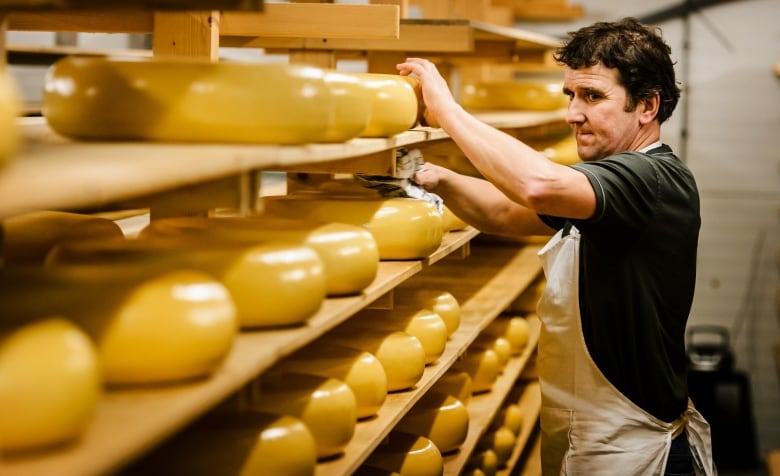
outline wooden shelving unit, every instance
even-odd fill
[[[410,391],[391,394],[375,419],[358,423],[356,434],[342,457],[317,464],[317,476],[344,475],[354,472],[422,395],[466,352],[470,344],[540,273],[537,244],[489,246],[471,245],[476,229],[448,232],[439,249],[424,260],[382,261],[375,281],[358,296],[327,299],[318,312],[303,327],[240,333],[220,369],[207,379],[158,388],[106,390],[94,422],[82,439],[69,446],[19,458],[0,458],[0,474],[11,476],[43,475],[86,476],[116,473],[198,419],[279,361],[337,326],[348,325],[351,317],[365,307],[393,305],[393,290],[401,286],[437,287],[455,294],[462,306],[461,327],[449,339],[445,352],[435,364],[428,366],[421,381]],[[420,126],[392,137],[300,146],[71,141],[55,134],[39,116],[19,120],[24,140],[19,155],[0,171],[0,220],[33,210],[52,209],[71,210],[141,204],[154,210],[185,194],[199,197],[191,207],[239,206],[250,210],[257,196],[256,174],[262,171],[393,174],[396,149],[420,148],[424,154],[444,155],[457,148],[442,130]],[[452,65],[496,61],[542,61],[557,41],[540,35],[473,20],[411,20],[402,18],[398,5],[382,4],[360,5],[303,3],[276,4],[259,2],[263,11],[223,9],[224,3],[202,1],[198,11],[156,10],[147,2],[136,9],[124,1],[121,9],[102,9],[97,2],[79,4],[79,8],[48,9],[43,12],[23,8],[21,2],[0,3],[9,30],[150,33],[156,38],[151,55],[205,56],[216,60],[219,46],[257,47],[290,53],[290,61],[310,61],[329,68],[341,57],[363,57],[371,70],[382,71],[397,58],[409,54],[426,55]],[[534,352],[539,332],[539,320],[530,319],[532,337],[523,355],[513,357],[490,393],[475,396],[469,403],[470,435],[460,451],[446,459],[445,474],[460,474],[486,428],[513,390]],[[513,133],[562,122],[563,111],[543,113],[484,113],[482,120]],[[540,408],[538,385],[526,381],[521,399],[528,423],[518,439],[517,454],[525,447]],[[36,51],[29,54],[77,54],[70,51]]]

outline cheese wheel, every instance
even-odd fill
[[[396,473],[406,476],[439,476],[443,474],[443,458],[439,449],[430,439],[403,431],[393,430],[385,441],[377,447],[365,461],[362,466]],[[369,471],[358,471],[356,475],[367,475],[374,474]]]
[[[249,403],[249,410],[267,412],[279,415],[291,415],[301,419],[311,432],[316,442],[317,459],[333,457],[342,453],[346,446],[353,437],[356,425],[356,399],[348,385],[341,380],[313,375],[283,372],[271,372],[261,376],[252,399]]]
[[[491,426],[494,429],[504,427],[512,431],[515,435],[519,435],[521,429],[524,421],[523,411],[519,405],[514,403],[510,403],[501,409],[499,413],[494,420]]]
[[[330,124],[321,140],[323,142],[343,142],[359,136],[368,128],[372,112],[373,92],[354,74],[332,70],[325,70],[323,79],[329,89],[332,100]]]
[[[506,110],[551,111],[568,107],[569,98],[562,91],[562,81],[557,79],[553,80],[536,80],[526,79],[524,80],[494,81],[482,81],[465,85],[461,90],[460,103],[464,108],[474,110]]]
[[[576,139],[573,134],[569,134],[564,138],[545,148],[542,151],[547,158],[557,163],[564,165],[572,165],[582,161],[579,156]]]
[[[353,474],[353,476],[403,476],[402,474],[395,471],[364,465],[361,465]]]
[[[369,352],[348,347],[315,342],[276,364],[274,368],[279,370],[316,375],[334,378],[345,382],[354,393],[356,400],[356,412],[358,420],[374,416],[386,400],[388,389],[388,382],[384,368],[378,358]]]
[[[530,330],[528,322],[525,318],[516,316],[498,316],[485,328],[484,333],[486,334],[505,337],[511,345],[513,355],[518,355],[524,350],[528,343]]]
[[[410,310],[399,309],[390,311],[386,310],[366,309],[356,314],[348,323],[353,327],[364,327],[403,331],[418,338],[425,353],[425,361],[427,365],[435,363],[441,356],[445,349],[448,337],[446,324],[438,314],[428,309]]]
[[[170,383],[210,376],[219,367],[231,348],[238,328],[235,307],[228,290],[211,276],[199,271],[187,269],[161,271],[139,266],[63,266],[48,269],[10,268],[0,271],[0,299],[3,303],[5,318],[55,314],[68,316],[96,342],[103,381],[109,384],[125,385]]]
[[[466,465],[467,470],[467,474],[474,476],[480,475],[489,476],[495,476],[498,469],[498,459],[496,453],[491,449],[485,449],[480,451],[476,451],[469,459]]]
[[[306,425],[298,418],[288,415],[278,415],[260,412],[245,412],[240,414],[219,414],[209,415],[168,440],[153,451],[134,463],[129,469],[128,474],[160,475],[183,474],[194,476],[210,476],[218,474],[227,474],[241,476],[283,475],[288,476],[314,476],[317,462],[315,439]]]
[[[422,199],[404,198],[373,198],[352,196],[330,197],[314,194],[302,194],[300,195],[272,196],[263,197],[265,212],[273,215],[307,220],[348,223],[365,227],[373,236],[376,241],[381,260],[400,260],[425,258],[440,247],[443,233],[442,217],[435,205]]]
[[[93,419],[101,393],[100,369],[96,350],[90,338],[72,322],[62,317],[51,316],[0,330],[0,428],[0,449],[4,452],[39,449],[72,441],[80,437]]]
[[[189,58],[120,59],[107,57],[84,57],[70,56],[57,61],[50,69],[45,80],[43,96],[43,113],[51,127],[57,132],[70,138],[93,140],[159,140],[163,141],[298,144],[326,139],[330,129],[333,99],[322,69],[308,66],[276,63],[213,62]]]
[[[15,80],[7,68],[0,67],[0,131],[3,131],[0,135],[0,168],[9,163],[18,149],[20,140],[20,134],[17,122],[17,118],[21,109],[20,104],[20,94]]]
[[[423,376],[426,358],[424,349],[419,339],[405,332],[366,328],[352,328],[345,326],[340,326],[324,336],[322,341],[363,350],[372,353],[381,362],[387,376],[388,392],[400,391],[412,388]]]
[[[244,328],[262,328],[303,324],[319,310],[326,296],[326,282],[322,260],[313,249],[302,244],[270,242],[247,245],[239,243],[218,243],[211,240],[181,239],[163,238],[114,241],[95,241],[61,244],[52,249],[48,261],[49,265],[68,264],[142,264],[151,268],[172,269],[186,267],[202,270],[217,278],[229,291],[236,308],[239,325]]]
[[[438,314],[444,321],[447,327],[448,336],[450,336],[459,328],[461,317],[461,310],[459,302],[451,293],[442,290],[423,288],[399,287],[394,290],[395,298],[395,303],[398,307],[425,308],[429,309]]]
[[[455,451],[463,444],[467,436],[469,424],[469,416],[465,405],[459,400],[451,395],[428,390],[402,418],[398,423],[395,428],[409,433],[429,438],[443,454]]]
[[[510,429],[501,427],[495,430],[490,431],[483,435],[478,443],[477,448],[484,449],[490,449],[494,451],[496,455],[498,468],[506,467],[514,449],[516,441],[516,436]]]
[[[47,254],[51,248],[60,243],[94,239],[105,240],[120,240],[124,238],[121,228],[114,222],[108,219],[78,213],[55,211],[37,211],[6,218],[3,222],[2,249],[4,265],[40,265],[44,263]]]
[[[491,349],[495,352],[498,358],[499,365],[502,369],[507,363],[511,357],[513,351],[512,346],[508,339],[502,336],[498,336],[487,333],[483,333],[478,336],[472,344],[473,348]]]
[[[458,230],[462,230],[470,226],[463,220],[456,215],[445,205],[443,208],[443,228],[445,232]]]
[[[472,380],[467,371],[450,369],[434,383],[431,389],[432,390],[447,394],[454,396],[464,404],[468,404],[472,393]]]
[[[371,114],[366,129],[361,133],[360,137],[386,137],[401,133],[415,126],[418,122],[421,104],[418,100],[420,92],[419,82],[414,78],[392,74],[372,73],[354,73],[371,93]]]
[[[491,349],[469,348],[463,357],[453,365],[453,369],[468,372],[472,379],[472,393],[474,394],[486,392],[491,390],[501,371],[501,367],[496,352]]]
[[[260,215],[243,218],[234,217],[222,218],[188,217],[169,218],[154,220],[141,232],[141,237],[156,236],[187,236],[203,239],[211,238],[220,241],[246,243],[256,243],[270,240],[304,244],[314,249],[322,259],[326,282],[326,291],[328,295],[335,296],[359,293],[372,283],[377,274],[379,262],[379,253],[375,239],[369,231],[360,226],[342,223],[323,223]]]

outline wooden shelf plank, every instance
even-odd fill
[[[261,11],[264,7],[264,0],[145,0],[141,1],[135,0],[113,0],[109,2],[102,0],[0,0],[0,10],[18,10],[51,11],[74,10],[97,8],[107,10],[121,8],[152,9],[156,8],[170,10],[216,9]]]
[[[306,144],[295,146],[229,144],[185,144],[142,142],[81,142],[68,140],[54,133],[40,116],[19,119],[25,142],[18,156],[0,171],[0,219],[17,214],[40,209],[73,209],[108,205],[112,203],[255,170],[305,169],[309,171],[330,170],[333,162],[368,156],[404,147],[420,146],[449,138],[441,129],[418,127],[389,138],[359,138],[341,143]],[[486,116],[486,121],[494,120],[502,127],[529,127],[562,120],[562,112],[555,111],[551,113],[520,112],[502,113],[500,120]],[[361,173],[382,174],[391,168],[392,154],[386,154],[386,161],[365,161],[365,169]]]
[[[523,454],[533,454],[535,450],[538,457],[537,441],[529,441],[538,425],[538,420],[541,408],[541,392],[538,380],[528,381],[519,400],[519,405],[523,413],[524,417],[522,428],[517,438],[515,447],[512,455],[507,463],[506,467],[499,470],[497,474],[504,476],[512,474],[513,470],[518,464]]]
[[[224,35],[315,38],[388,39],[398,38],[400,16],[398,7],[391,5],[363,5],[299,3],[266,3],[262,12],[240,11],[223,11],[220,16],[220,35]],[[49,11],[45,13],[24,11],[8,13],[7,18],[9,31],[46,31],[104,33],[154,33],[154,10],[126,8],[125,9],[106,9]],[[198,10],[193,5],[187,10]]]
[[[469,423],[469,431],[467,439],[457,453],[445,457],[444,475],[457,475],[461,474],[477,445],[515,386],[519,377],[532,355],[536,350],[541,325],[539,319],[535,317],[529,317],[529,343],[520,356],[513,357],[507,364],[489,392],[475,395],[468,401]],[[534,420],[538,414],[538,408],[534,414],[533,408],[525,408],[522,404],[524,420],[523,430],[527,425],[528,420]],[[522,432],[518,437],[517,445],[519,446],[523,443],[520,439]]]
[[[436,275],[439,267],[461,270],[460,274],[450,274],[450,280],[457,280],[468,268],[475,278],[468,282],[469,293],[461,293],[461,324],[455,333],[451,336],[444,353],[436,363],[427,367],[422,379],[413,390],[391,394],[375,419],[358,423],[355,436],[347,447],[343,456],[335,460],[319,463],[317,469],[317,476],[339,476],[353,473],[391,431],[394,426],[424,393],[451,367],[485,327],[508,306],[510,299],[495,298],[507,291],[507,283],[512,283],[511,295],[518,295],[531,282],[532,276],[526,282],[525,275],[535,275],[540,269],[540,263],[536,254],[540,248],[536,246],[502,248],[501,258],[491,260],[484,259],[487,250],[482,249],[467,259],[442,261],[406,281],[402,285],[450,290],[437,279],[429,280],[432,273]],[[528,358],[524,352],[524,357],[516,358],[508,372],[519,375]],[[528,355],[534,345],[529,342]]]
[[[259,375],[280,359],[305,346],[423,269],[423,260],[408,261],[381,261],[377,278],[361,295],[327,299],[317,314],[310,319],[305,326],[286,329],[267,329],[255,331],[242,331],[238,336],[231,351],[219,371],[207,379],[163,387],[132,389],[108,390],[101,400],[95,420],[81,440],[72,446],[23,458],[13,459],[7,458],[0,461],[0,473],[4,476],[36,476],[46,474],[82,476],[105,474],[118,470],[172,434],[208,411],[225,398]],[[473,236],[467,233],[446,235],[442,248],[455,248],[463,245]],[[427,371],[424,387],[428,387],[444,370]],[[397,405],[412,405],[401,397],[394,397]],[[453,355],[442,358],[450,361],[455,359],[454,350],[450,350]],[[387,418],[401,418],[388,411]]]

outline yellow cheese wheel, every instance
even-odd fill
[[[425,258],[440,247],[443,233],[442,217],[435,205],[422,199],[404,198],[373,198],[350,196],[332,197],[310,194],[273,196],[263,197],[265,212],[277,216],[290,217],[302,220],[348,223],[365,227],[374,236],[381,260],[400,260]]]
[[[468,475],[475,476],[479,475],[490,476],[495,476],[498,469],[498,459],[496,453],[491,449],[477,450],[472,455],[466,465]]]
[[[379,445],[366,460],[362,466],[396,473],[405,476],[439,476],[443,474],[443,458],[439,449],[430,439],[403,431],[393,430],[384,442]],[[374,474],[369,471],[358,471],[357,475],[367,475]]]
[[[289,415],[278,415],[260,412],[245,412],[240,414],[221,414],[209,415],[168,440],[153,451],[131,465],[126,474],[162,475],[183,474],[191,476],[211,476],[219,474],[245,476],[283,475],[288,476],[314,476],[317,462],[316,443],[310,430],[300,419]]]
[[[0,67],[0,131],[3,131],[0,135],[0,168],[9,163],[18,149],[20,140],[20,135],[17,123],[17,117],[20,111],[20,94],[15,80],[7,68]]]
[[[275,369],[293,372],[311,374],[334,378],[345,382],[355,394],[357,408],[356,412],[358,420],[374,416],[386,400],[388,389],[388,381],[384,368],[378,358],[369,352],[348,347],[315,342],[306,346],[301,350],[276,364]]]
[[[425,361],[427,365],[435,363],[441,356],[445,349],[447,341],[447,328],[443,319],[436,313],[428,309],[410,310],[399,309],[395,310],[386,310],[366,309],[356,314],[349,322],[350,327],[365,327],[403,331],[418,338],[425,353]]]
[[[3,304],[5,317],[56,314],[68,316],[96,342],[103,382],[119,385],[170,383],[209,376],[219,367],[231,348],[238,329],[235,307],[228,290],[211,276],[199,271],[186,269],[161,271],[141,266],[63,266],[52,268],[8,268],[0,272],[0,300]]]
[[[526,318],[517,316],[502,315],[495,318],[483,331],[487,334],[505,337],[511,345],[513,355],[518,355],[524,350],[528,343],[530,330]]]
[[[549,111],[568,107],[568,97],[562,93],[562,80],[558,79],[550,80],[539,80],[525,79],[523,80],[495,81],[483,81],[467,84],[461,89],[460,102],[465,109],[480,110],[512,110]]]
[[[3,222],[2,253],[5,265],[40,265],[44,263],[47,254],[52,247],[60,243],[94,239],[105,240],[120,240],[124,238],[121,228],[114,222],[108,219],[78,213],[55,211],[37,211],[6,218]]]
[[[423,376],[426,358],[424,349],[419,339],[405,332],[367,328],[353,328],[346,326],[340,326],[324,336],[323,341],[367,351],[376,356],[382,364],[387,378],[388,392],[400,391],[412,388]]]
[[[369,127],[369,122],[372,115],[372,103],[374,99],[374,91],[370,90],[356,75],[332,70],[324,70],[324,80],[329,89],[333,102],[330,123],[321,140],[323,142],[343,142],[359,136]]]
[[[366,129],[361,133],[361,137],[386,137],[401,133],[415,126],[418,122],[418,117],[420,110],[420,103],[418,99],[420,92],[419,82],[414,78],[392,74],[372,73],[355,73],[368,90],[372,93],[371,100],[371,114]]]
[[[473,348],[469,348],[463,357],[452,366],[455,370],[468,372],[472,379],[472,393],[474,394],[487,392],[491,390],[501,371],[498,355],[491,349]]]
[[[304,323],[319,310],[326,296],[326,281],[322,259],[311,247],[296,243],[269,242],[246,245],[239,243],[218,243],[211,240],[203,240],[166,237],[162,238],[113,241],[94,241],[62,244],[53,248],[47,262],[53,266],[65,264],[142,264],[151,268],[173,269],[187,267],[201,270],[215,277],[228,289],[235,305],[240,326],[244,328],[260,328],[299,325]]]
[[[554,162],[564,165],[571,165],[581,162],[578,152],[576,139],[573,134],[569,134],[564,138],[549,146],[543,149],[544,155]]]
[[[402,418],[398,423],[395,428],[399,430],[429,438],[444,455],[457,450],[466,440],[469,424],[469,418],[468,411],[463,403],[452,395],[428,390]]]
[[[96,140],[143,140],[293,144],[319,141],[325,138],[331,122],[333,100],[322,69],[308,66],[274,63],[212,62],[187,58],[120,59],[107,57],[81,57],[71,56],[57,61],[50,69],[45,81],[43,99],[43,114],[56,132],[72,138]]]
[[[233,217],[225,218],[183,217],[154,220],[141,232],[141,237],[154,236],[187,236],[203,239],[210,238],[220,241],[247,243],[256,243],[270,240],[304,244],[314,249],[321,257],[324,267],[327,294],[333,296],[359,293],[374,281],[377,273],[379,262],[379,253],[376,242],[370,232],[361,226],[342,223],[321,223],[261,215],[244,218]]]
[[[348,385],[341,380],[313,375],[283,372],[273,372],[262,375],[254,397],[248,406],[251,410],[283,415],[291,415],[301,419],[311,432],[315,439],[318,459],[333,457],[341,454],[354,435],[356,424],[356,399]]]
[[[443,208],[443,228],[445,232],[449,231],[462,230],[470,226],[463,220],[456,215],[445,205]]]
[[[491,349],[496,353],[501,369],[505,366],[511,357],[513,351],[512,346],[508,339],[502,336],[498,336],[487,333],[483,333],[478,336],[472,344],[473,348]]]
[[[0,428],[0,449],[4,452],[39,449],[72,441],[80,437],[92,420],[96,411],[101,391],[100,369],[96,350],[90,338],[74,324],[65,318],[51,316],[0,330]]]
[[[512,455],[516,441],[516,435],[506,427],[501,427],[495,430],[490,431],[481,437],[477,447],[481,449],[491,449],[495,452],[497,459],[497,464],[498,468],[502,468],[506,466]]]
[[[361,465],[353,474],[353,476],[403,476],[401,473],[394,471],[365,465]]]
[[[515,435],[519,435],[519,433],[522,428],[524,420],[524,415],[520,406],[514,403],[510,403],[502,408],[491,426],[494,429],[504,427],[512,431]]]
[[[438,314],[444,321],[447,328],[448,337],[450,336],[459,328],[461,317],[461,308],[457,298],[447,291],[425,288],[399,287],[394,290],[395,298],[395,304],[400,308],[427,308]]]
[[[468,372],[462,370],[448,369],[448,371],[435,382],[430,390],[432,390],[447,394],[454,396],[464,404],[468,404],[472,393],[472,380]]]

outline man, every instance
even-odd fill
[[[435,191],[458,216],[484,232],[509,236],[555,234],[540,253],[548,284],[537,310],[543,324],[538,360],[543,402],[541,415],[543,471],[545,475],[562,474],[714,474],[708,425],[688,400],[684,332],[693,297],[700,216],[698,192],[691,172],[660,139],[661,125],[671,114],[680,98],[669,48],[658,32],[630,18],[614,22],[600,22],[572,33],[554,56],[564,67],[563,93],[571,99],[566,117],[575,135],[581,164],[566,166],[555,163],[523,143],[479,121],[457,104],[437,68],[427,60],[412,57],[397,66],[402,75],[414,74],[421,82],[427,123],[445,130],[486,180],[459,174],[431,163],[413,177],[424,189]]]

